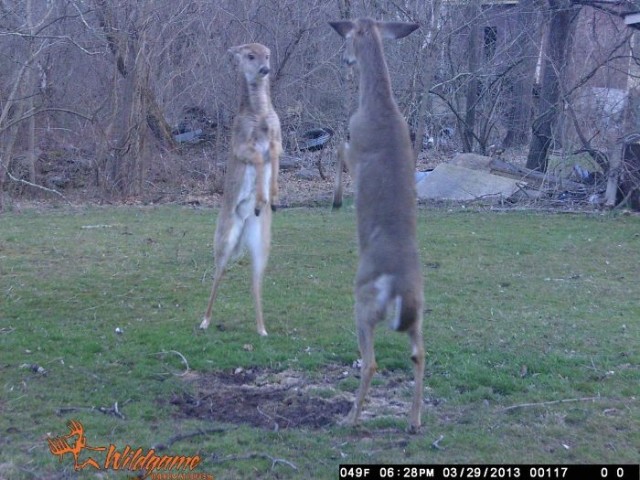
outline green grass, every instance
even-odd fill
[[[420,208],[419,234],[425,278],[427,371],[422,433],[414,437],[404,433],[405,419],[379,417],[356,429],[345,428],[261,430],[244,425],[220,424],[181,416],[168,399],[193,387],[180,376],[186,369],[178,351],[198,375],[241,367],[301,371],[310,377],[321,376],[328,365],[349,366],[358,356],[352,316],[352,285],[357,259],[353,208],[332,214],[328,208],[280,210],[274,217],[272,253],[264,287],[264,311],[269,338],[256,335],[247,259],[233,265],[223,283],[210,329],[203,335],[196,330],[208,297],[212,267],[213,210],[166,206],[23,210],[0,218],[0,479],[75,478],[70,455],[60,463],[48,450],[46,436],[66,433],[66,420],[77,417],[86,426],[89,445],[141,446],[144,450],[177,434],[220,426],[220,432],[181,440],[170,447],[174,454],[200,454],[204,460],[198,470],[222,478],[336,478],[340,462],[458,463],[462,462],[525,463],[637,462],[640,455],[640,317],[638,271],[640,260],[640,221],[637,216],[474,211]],[[380,371],[411,379],[407,336],[390,333],[382,326],[377,329],[376,350]],[[88,408],[111,407],[117,401],[125,420]],[[352,394],[358,382],[351,376],[335,387]],[[331,398],[331,389],[319,389],[317,397]],[[35,373],[28,366],[43,366],[47,375]],[[95,478],[86,469],[77,478]],[[384,389],[385,381],[378,381],[373,388]],[[430,446],[442,435],[438,450]]]

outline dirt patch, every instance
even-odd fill
[[[358,374],[356,369],[337,366],[327,367],[321,377],[312,379],[303,373],[291,370],[277,372],[259,368],[254,369],[193,374],[187,381],[191,384],[188,392],[173,395],[169,402],[177,408],[176,416],[211,420],[218,422],[247,425],[272,430],[295,428],[307,428],[316,429],[335,424],[347,414],[352,404],[355,388],[348,388],[348,393],[339,389],[340,383]],[[392,374],[378,375],[379,383],[371,388],[361,420],[378,416],[405,417],[410,405],[402,390],[411,388],[410,381],[403,374]]]

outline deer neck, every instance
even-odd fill
[[[384,56],[381,38],[374,36],[371,42],[362,48],[358,59],[358,63],[360,71],[359,92],[359,102],[360,108],[367,109],[377,109],[381,107],[395,107],[387,64]]]
[[[268,113],[272,107],[271,106],[268,78],[264,78],[252,83],[246,81],[241,82],[243,91],[242,90],[240,105],[241,109],[249,110],[250,111],[257,115],[264,115]]]

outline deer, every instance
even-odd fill
[[[230,156],[227,163],[222,204],[218,217],[214,237],[215,268],[212,287],[205,315],[200,324],[200,330],[206,330],[210,324],[213,306],[216,299],[219,286],[230,261],[237,259],[245,250],[249,250],[252,262],[252,291],[256,316],[257,333],[266,336],[262,307],[262,282],[270,251],[271,223],[278,195],[278,182],[279,158],[282,152],[281,128],[279,118],[272,105],[269,85],[270,49],[256,42],[230,48],[229,53],[234,57],[241,76],[239,109],[232,126]],[[271,208],[264,208],[268,203]]]
[[[414,181],[414,159],[408,126],[397,105],[392,92],[390,78],[383,50],[382,38],[401,39],[419,28],[415,23],[384,22],[366,18],[329,22],[330,26],[347,41],[343,60],[350,66],[357,64],[359,69],[359,94],[358,105],[349,122],[349,141],[339,149],[339,158],[354,176],[359,260],[355,280],[355,320],[359,351],[361,356],[360,383],[352,406],[342,424],[354,426],[358,424],[364,401],[377,368],[374,350],[374,328],[387,318],[393,331],[408,332],[414,373],[414,392],[409,414],[408,432],[415,433],[420,429],[425,356],[422,331],[424,296],[422,275],[416,233],[417,202]],[[333,206],[338,207],[341,202],[341,190],[336,189]],[[342,164],[337,171],[342,175]]]

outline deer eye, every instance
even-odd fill
[[[248,54],[247,57],[249,60],[253,60],[255,59],[255,55],[251,54]]]
[[[268,59],[269,61],[270,56],[268,53],[265,57],[267,61]]]

